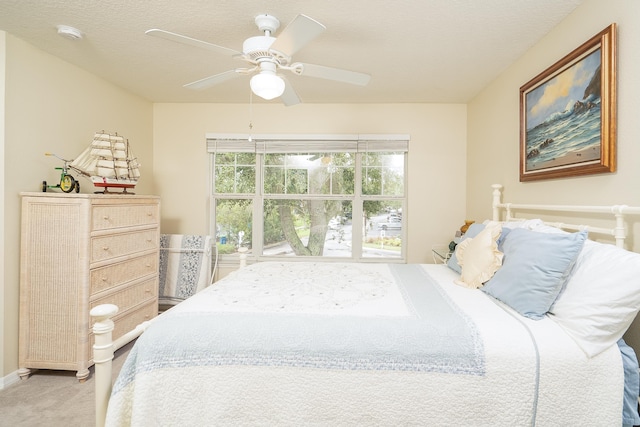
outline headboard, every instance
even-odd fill
[[[515,218],[514,211],[540,212],[551,212],[555,214],[562,213],[589,213],[602,214],[616,221],[613,227],[603,227],[557,222],[545,222],[546,224],[567,230],[575,231],[586,230],[590,233],[594,233],[612,236],[615,240],[616,247],[624,248],[627,235],[627,229],[625,226],[625,216],[634,215],[640,215],[640,207],[631,207],[626,205],[594,206],[549,205],[504,203],[502,200],[502,192],[503,186],[499,184],[493,184],[492,220],[497,221],[507,221],[525,219],[520,217]],[[505,215],[502,219],[501,212],[505,210]]]

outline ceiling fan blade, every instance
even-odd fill
[[[297,66],[301,66],[302,68],[300,75],[337,81],[362,86],[367,85],[370,80],[371,76],[368,74],[324,66],[304,63],[291,64],[293,67]]]
[[[295,90],[288,80],[282,76],[279,76],[284,80],[285,84],[285,90],[281,96],[281,100],[285,106],[290,106],[295,105],[301,102],[301,101]]]
[[[231,56],[242,55],[242,52],[203,41],[168,31],[157,29],[150,29],[145,32],[145,34],[183,44],[205,49],[224,55]]]
[[[308,43],[314,39],[326,29],[324,25],[305,15],[300,14],[290,22],[287,26],[278,36],[269,49],[285,54],[290,57]]]
[[[235,70],[228,70],[228,71],[198,80],[184,85],[183,87],[196,90],[205,89],[229,80],[237,77],[242,75]]]

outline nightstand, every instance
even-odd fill
[[[449,248],[449,244],[440,244],[438,245],[432,245],[432,253],[433,259],[435,264],[446,264],[453,252]]]

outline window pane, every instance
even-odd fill
[[[382,169],[380,168],[366,167],[363,172],[362,183],[362,193],[365,195],[382,195]]]
[[[215,192],[224,194],[235,193],[241,193],[250,194],[255,192],[255,161],[256,155],[253,153],[217,153],[215,157]]]
[[[280,166],[284,166],[285,156],[285,154],[279,153],[273,154],[269,153],[264,155],[264,164],[268,166],[273,166],[275,165]]]
[[[237,160],[237,164],[242,165],[255,165],[256,154],[254,153],[237,153],[236,156]]]
[[[252,200],[248,199],[216,199],[216,238],[218,245],[219,254],[227,254],[237,252],[238,247],[242,246],[251,249],[252,245],[251,236],[252,238]]]
[[[354,194],[355,163],[353,153],[304,153],[302,154],[264,154],[264,168],[265,172],[264,189],[265,194],[302,194],[325,195]]]
[[[219,166],[217,165],[215,169],[215,193],[233,193],[235,188],[235,168],[232,166]]]
[[[286,192],[289,194],[306,194],[308,186],[307,170],[303,169],[287,169],[285,174],[286,188]]]
[[[403,225],[402,214],[401,201],[397,200],[369,200],[363,202],[363,210],[365,218],[363,233],[363,257],[383,257],[400,258],[402,246],[402,229]]]
[[[216,153],[215,157],[215,161],[217,165],[225,164],[229,165],[229,164],[233,165],[235,162],[236,154],[234,153]]]
[[[267,194],[284,194],[285,182],[284,172],[284,168],[280,168],[265,166],[264,175],[264,192]]]
[[[251,166],[239,166],[236,171],[235,177],[236,187],[236,193],[255,193],[255,167]]]
[[[370,195],[403,196],[404,192],[404,153],[365,153],[363,162],[362,189],[363,194]]]
[[[333,195],[348,194],[353,194],[355,186],[355,162],[354,153],[333,153],[324,155],[321,159],[321,164],[318,172],[323,184],[318,186],[318,191],[314,194],[329,194]]]
[[[326,169],[329,173],[327,177],[327,185],[326,190],[322,194],[340,195],[353,194],[355,185],[355,168],[351,167],[343,167],[331,165]]]
[[[351,257],[351,221],[352,203],[348,201],[334,201],[314,199],[310,200],[264,200],[264,255],[315,256]]]

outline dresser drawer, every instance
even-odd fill
[[[153,277],[147,280],[144,280],[139,283],[131,285],[110,294],[95,299],[90,302],[90,309],[101,304],[114,304],[118,306],[119,312],[123,313],[136,306],[149,300],[155,300],[158,292],[158,281],[156,277]]]
[[[158,307],[157,302],[155,299],[154,302],[137,308],[114,320],[115,326],[114,324],[113,340],[118,339],[119,337],[132,330],[138,325],[145,321],[151,320],[158,315]]]
[[[158,257],[156,253],[149,254],[99,268],[94,269],[90,271],[90,295],[93,295],[101,291],[109,289],[130,281],[132,281],[158,272]]]
[[[91,262],[95,262],[102,261],[126,255],[133,254],[144,251],[153,250],[158,248],[158,241],[159,237],[157,228],[151,229],[104,236],[95,236],[91,238]]]
[[[92,231],[134,226],[143,225],[150,225],[159,223],[159,212],[158,205],[117,205],[93,206],[91,211],[92,227]]]
[[[143,322],[151,320],[158,315],[158,308],[157,301],[154,301],[136,308],[136,309],[124,314],[118,314],[112,319],[114,322],[114,329],[112,333],[112,339],[115,341],[125,334],[133,330],[137,326]],[[95,338],[92,330],[90,330],[88,343],[87,347],[90,352],[95,342]]]

